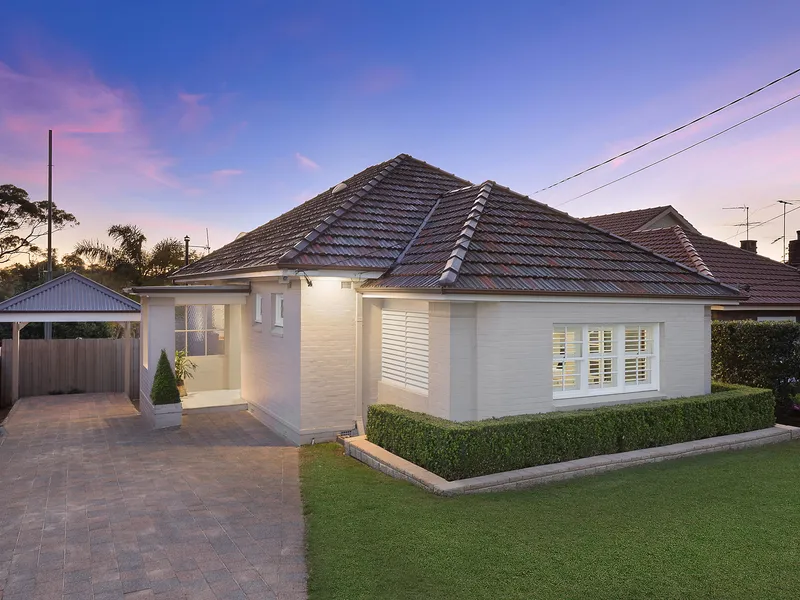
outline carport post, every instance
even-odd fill
[[[20,358],[20,331],[27,323],[12,322],[12,355],[13,353],[12,366],[11,396],[12,404],[19,400]]]
[[[124,338],[124,392],[131,400],[131,359],[132,355],[131,342],[131,321],[125,321]]]

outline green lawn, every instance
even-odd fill
[[[799,597],[800,533],[798,514],[800,502],[800,443],[791,443],[752,450],[717,454],[665,463],[521,491],[450,498],[435,497],[407,483],[394,480],[342,455],[341,447],[331,444],[302,447],[301,477],[307,524],[310,599],[448,598],[536,599],[599,598],[617,599],[670,598],[771,599]]]

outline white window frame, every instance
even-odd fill
[[[381,357],[381,380],[385,383],[427,396],[429,383],[429,316],[428,312],[382,309]]]
[[[263,321],[263,298],[260,293],[256,293],[254,300],[254,322],[260,325]]]
[[[795,316],[784,315],[766,316],[762,316],[761,315],[757,316],[757,322],[796,322],[797,320]]]
[[[659,366],[660,360],[659,323],[626,323],[622,324],[553,324],[553,399],[581,398],[651,391],[658,391],[660,381]],[[564,362],[574,362],[577,367],[577,389],[559,390],[556,386],[556,365]],[[640,383],[626,382],[626,361],[647,359],[649,368],[649,381]],[[649,346],[650,352],[626,350],[625,335],[626,329],[635,328],[645,329],[645,340]],[[580,340],[571,342],[556,342],[555,334],[560,329],[580,332]],[[590,386],[590,362],[606,361],[610,368],[593,369],[593,374],[600,379]],[[610,343],[604,340],[589,340],[590,332],[599,331],[612,331]],[[559,345],[564,345],[565,354],[555,354]]]
[[[284,325],[284,293],[276,293],[272,295],[272,304],[273,320],[272,324],[274,329],[282,329]]]

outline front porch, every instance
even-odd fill
[[[225,412],[246,411],[248,407],[247,402],[241,399],[241,389],[221,389],[217,390],[195,391],[189,391],[187,395],[182,398],[182,414],[210,413]]]
[[[140,391],[141,401],[145,410],[151,406],[150,392],[158,359],[163,349],[175,371],[176,359],[184,363],[186,374],[182,379],[186,394],[181,399],[181,410],[183,414],[238,411],[247,410],[247,403],[241,399],[241,308],[246,302],[249,286],[242,285],[208,286],[190,286],[138,287],[130,290],[141,297],[142,313],[142,361]],[[182,375],[180,367],[175,374]]]

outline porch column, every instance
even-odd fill
[[[225,306],[225,328],[224,332],[225,340],[225,352],[223,366],[223,383],[224,389],[241,389],[241,339],[242,317],[242,306],[229,304]]]
[[[131,338],[131,324],[128,320],[124,325],[124,392],[131,400],[131,361],[132,357]]]
[[[175,346],[175,299],[171,297],[144,297],[142,305],[141,335],[140,339],[142,363],[141,368],[142,377],[141,381],[140,396],[146,395],[149,400],[158,361],[162,350],[165,351],[171,366],[174,370]]]

